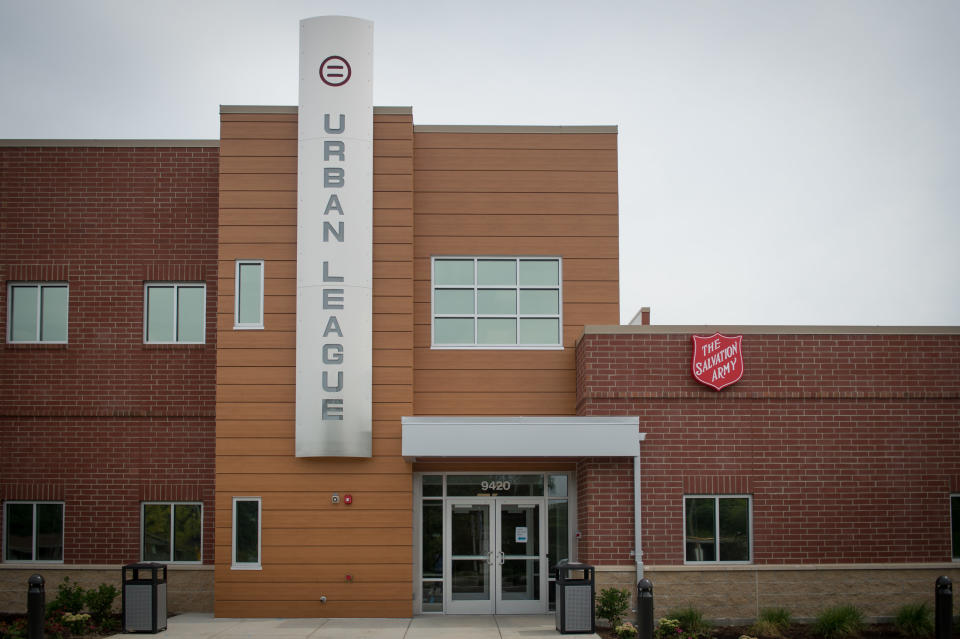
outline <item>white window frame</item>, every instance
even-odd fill
[[[18,344],[67,344],[69,337],[69,283],[64,281],[9,281],[7,288],[7,343]],[[41,333],[43,321],[43,310],[42,301],[44,288],[67,288],[66,329],[67,340],[43,340]],[[32,340],[15,340],[13,322],[14,317],[13,288],[27,288],[29,287],[37,288],[37,315],[36,338]]]
[[[8,504],[31,504],[33,508],[33,529],[31,533],[32,544],[31,553],[35,558],[37,547],[37,524],[38,520],[36,511],[37,505],[53,504],[62,506],[61,535],[62,556],[66,554],[66,548],[65,544],[66,534],[65,524],[66,518],[66,509],[64,501],[52,500],[41,500],[37,501],[27,500],[5,500],[2,505],[3,511],[2,549],[0,557],[5,564],[63,564],[65,559],[53,560],[41,560],[37,559],[23,560],[6,560],[7,528],[9,520],[6,509]]]
[[[206,335],[207,292],[205,282],[172,281],[150,281],[144,283],[143,308],[143,344],[204,344]],[[172,312],[175,337],[179,330],[177,319],[178,291],[181,287],[188,288],[202,288],[204,303],[201,318],[201,341],[193,342],[176,340],[172,341],[148,341],[149,291],[150,287],[173,287],[174,291]]]
[[[265,264],[263,259],[236,259],[235,264],[234,319],[234,330],[260,330],[264,329],[265,275]],[[241,279],[240,274],[242,265],[260,265],[260,314],[259,321],[254,323],[240,323],[240,289]]]
[[[953,507],[953,499],[960,499],[960,493],[954,493],[950,495],[951,526],[949,530],[949,536],[951,548],[951,557],[953,562],[960,562],[960,548],[953,548],[953,528],[960,519],[960,508],[955,510]]]
[[[140,524],[139,553],[141,560],[165,564],[178,565],[197,565],[203,563],[204,540],[204,511],[202,502],[192,501],[142,501],[140,505]],[[175,553],[174,507],[178,505],[195,506],[200,506],[200,544],[199,559],[194,561],[179,561],[173,560]],[[145,528],[145,508],[148,505],[170,506],[170,560],[154,559],[145,559],[143,555]]]
[[[563,295],[563,258],[557,255],[431,255],[430,270],[431,348],[441,350],[564,350]],[[519,277],[513,287],[517,292],[517,306],[516,313],[509,315],[483,315],[483,317],[502,318],[516,318],[517,324],[518,340],[521,315],[519,311],[520,290],[558,290],[558,314],[522,315],[526,319],[558,319],[558,344],[437,344],[435,337],[435,323],[438,316],[434,309],[436,290],[441,289],[455,289],[474,288],[474,311],[471,315],[441,314],[440,317],[465,318],[473,317],[475,343],[477,335],[477,320],[482,315],[478,312],[477,291],[485,289],[500,290],[512,288],[510,285],[480,285],[477,281],[477,266],[478,260],[515,260],[519,271],[519,261],[556,261],[558,265],[558,284],[554,286],[520,286]],[[472,285],[439,285],[435,283],[435,263],[439,260],[474,260],[474,279]]]
[[[754,542],[752,504],[752,495],[746,494],[683,494],[682,504],[683,534],[681,549],[684,564],[696,565],[739,564],[753,564],[753,550]],[[747,504],[749,547],[747,560],[721,560],[720,555],[719,506],[719,499],[747,499]],[[686,503],[688,499],[714,499],[714,539],[716,559],[699,561],[687,560],[686,553],[687,530]]]
[[[262,570],[262,530],[263,526],[262,517],[262,498],[254,496],[237,496],[232,498],[231,554],[231,570]],[[236,537],[237,529],[237,502],[255,501],[257,505],[257,562],[238,562],[236,557],[237,549]]]

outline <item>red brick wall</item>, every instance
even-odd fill
[[[0,149],[0,281],[0,332],[4,338],[0,371],[0,499],[65,499],[65,559],[67,563],[116,563],[139,559],[140,500],[200,500],[204,502],[204,560],[213,563],[213,514],[218,148],[102,147],[4,148]],[[205,281],[207,286],[206,345],[147,346],[143,344],[144,282],[148,280]],[[7,300],[6,283],[13,280],[65,280],[69,282],[68,345],[6,345]]]
[[[648,565],[683,563],[683,494],[751,494],[753,498],[753,556],[756,564],[950,561],[949,493],[960,489],[960,335],[743,335],[744,378],[719,393],[694,381],[690,373],[691,341],[689,334],[589,334],[578,345],[578,413],[582,415],[638,415],[647,440],[641,444],[643,559]],[[582,559],[599,563],[626,563],[632,544],[632,507],[623,533],[594,533],[589,520],[606,521],[620,512],[617,500],[600,500],[589,493],[580,497],[588,528],[583,534],[624,541],[596,547],[581,543]],[[614,491],[624,492],[633,478],[627,467],[610,473]],[[588,485],[597,473],[584,463]]]

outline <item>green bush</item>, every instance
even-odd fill
[[[791,614],[788,610],[781,608],[771,608],[762,610],[758,618],[750,628],[749,632],[753,635],[760,637],[777,638],[782,637],[784,632],[789,628],[792,622],[792,618]]]
[[[601,618],[607,619],[613,628],[621,625],[622,619],[629,609],[630,599],[630,591],[626,589],[604,588],[596,597],[596,615]]]
[[[85,599],[87,608],[96,624],[102,627],[111,625],[113,621],[112,614],[112,607],[115,600],[120,593],[116,587],[110,584],[101,584],[95,589],[91,589],[87,591]]]
[[[687,626],[683,626],[679,620],[675,618],[660,618],[654,632],[655,639],[700,639],[707,635],[704,629],[706,626],[701,617],[699,630],[692,630]],[[689,619],[694,618],[688,614],[684,614],[685,618]],[[689,611],[679,611],[682,613],[689,613]]]
[[[932,609],[925,603],[918,604],[905,604],[898,610],[894,620],[894,627],[905,637],[912,639],[919,639],[932,636],[935,630]]]
[[[674,619],[678,621],[681,629],[689,636],[698,636],[708,634],[712,625],[703,617],[702,613],[692,607],[688,607],[671,611],[666,616],[670,619]]]
[[[824,610],[816,619],[812,628],[814,634],[827,639],[849,639],[859,635],[864,626],[864,615],[858,608],[852,605],[839,605]]]
[[[62,613],[65,612],[76,614],[82,612],[86,601],[86,596],[84,590],[79,584],[71,583],[69,577],[64,577],[63,581],[58,587],[57,595],[47,606],[47,610],[48,614],[58,612]]]

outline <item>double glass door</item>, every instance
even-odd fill
[[[459,498],[448,501],[445,562],[445,574],[450,575],[445,594],[445,610],[449,613],[506,614],[542,613],[547,611],[546,595],[548,575],[543,504],[543,499],[510,497],[503,498],[490,497],[486,498]]]

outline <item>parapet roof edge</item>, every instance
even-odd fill
[[[294,114],[298,113],[298,106],[282,105],[220,105],[220,114],[239,114],[262,113],[285,114]],[[374,106],[373,109],[374,114],[387,115],[412,115],[412,106]]]
[[[877,335],[960,335],[960,326],[890,326],[816,325],[586,325],[582,335],[595,334],[711,334],[715,333],[805,335],[854,334]]]
[[[217,139],[195,139],[191,140],[159,139],[0,139],[0,147],[150,147],[219,147],[221,141]]]
[[[414,133],[506,133],[511,134],[534,133],[542,134],[546,133],[555,134],[618,134],[618,125],[581,126],[517,125],[414,125]]]

